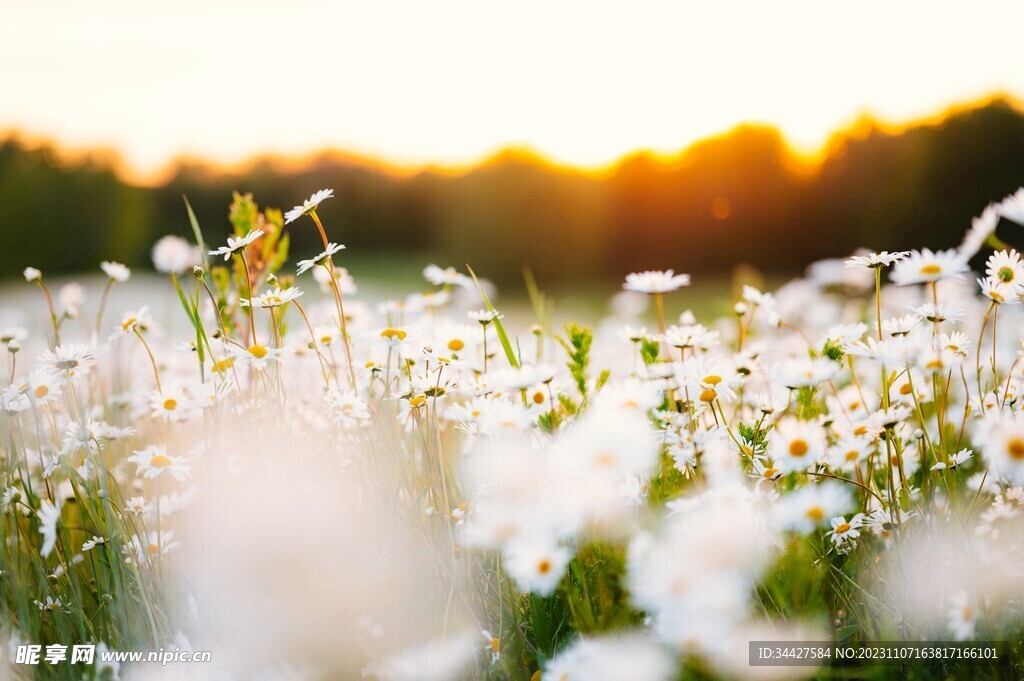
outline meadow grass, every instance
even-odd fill
[[[620,290],[545,290],[525,272],[524,293],[502,297],[470,268],[427,266],[420,277],[397,276],[394,262],[348,256],[315,212],[328,190],[288,212],[259,208],[251,196],[234,196],[228,245],[213,247],[190,212],[195,243],[168,236],[154,247],[155,280],[108,261],[91,287],[56,283],[32,267],[14,304],[25,320],[1,319],[10,386],[2,392],[0,624],[2,678],[315,678],[567,680],[749,678],[1013,678],[1019,664],[936,662],[898,667],[846,666],[829,657],[815,667],[750,667],[748,642],[1005,641],[1020,656],[1024,524],[1024,360],[1020,306],[1024,261],[992,235],[999,218],[1018,220],[1022,194],[989,208],[954,251],[861,254],[811,265],[805,276],[776,286],[750,285],[752,273],[705,283],[671,271],[632,273]],[[182,669],[98,660],[94,665],[14,663],[19,645],[92,644],[105,651],[209,650],[214,661]],[[318,231],[324,251],[290,266],[289,233],[299,228]],[[968,262],[985,248],[985,276],[975,279]]]

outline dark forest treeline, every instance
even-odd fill
[[[165,233],[190,234],[181,196],[187,194],[211,242],[227,234],[227,209],[232,191],[253,192],[259,204],[287,209],[321,187],[334,187],[337,198],[324,203],[321,214],[333,237],[348,246],[348,253],[420,253],[448,264],[468,263],[498,281],[518,278],[525,263],[546,281],[619,275],[630,270],[669,267],[692,272],[717,270],[745,262],[767,270],[797,270],[816,257],[843,255],[862,245],[878,249],[952,246],[983,206],[1024,184],[1024,115],[1007,102],[996,101],[953,114],[938,124],[921,124],[891,134],[864,123],[834,139],[819,167],[809,172],[774,129],[748,126],[696,144],[671,160],[641,153],[624,159],[612,172],[599,176],[553,167],[527,154],[507,152],[466,174],[452,175],[427,171],[401,177],[375,167],[326,156],[299,170],[278,170],[271,161],[258,162],[241,175],[185,164],[163,187],[145,188],[123,183],[110,167],[90,162],[67,168],[47,149],[28,150],[12,139],[0,145],[0,223],[6,248],[0,249],[0,276],[13,276],[29,263],[51,272],[91,269],[102,259],[116,259],[138,267],[147,265],[149,245]],[[294,252],[305,255],[318,250],[318,239],[309,224],[292,225]]]

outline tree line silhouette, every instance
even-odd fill
[[[162,186],[141,188],[122,180],[110,164],[88,159],[69,167],[52,148],[30,148],[14,137],[0,144],[0,223],[7,247],[0,250],[0,277],[14,277],[27,264],[49,272],[90,270],[106,258],[145,268],[151,244],[163,234],[191,235],[181,195],[187,195],[211,243],[228,234],[227,210],[233,191],[252,192],[261,206],[289,208],[321,187],[333,187],[336,194],[319,211],[333,238],[348,245],[338,262],[367,253],[418,255],[442,265],[467,263],[496,281],[519,280],[525,265],[546,282],[622,276],[632,270],[670,267],[687,272],[722,272],[743,261],[768,272],[794,272],[815,258],[845,255],[860,246],[881,249],[954,246],[981,208],[1024,184],[1024,114],[1003,98],[948,114],[944,119],[890,131],[866,119],[836,135],[813,164],[800,158],[773,127],[747,125],[695,144],[671,158],[637,152],[604,173],[589,173],[552,165],[530,153],[511,149],[460,175],[427,169],[414,174],[397,174],[376,165],[326,153],[299,168],[267,158],[255,162],[243,172],[229,172],[201,163],[181,163]],[[317,253],[318,236],[308,223],[291,224],[293,254]]]

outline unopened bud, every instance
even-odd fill
[[[17,353],[21,348],[20,343],[15,339],[11,339],[7,344],[7,348],[10,353],[13,354]]]

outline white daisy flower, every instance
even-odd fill
[[[129,268],[123,264],[111,261],[102,261],[100,267],[110,280],[119,283],[127,282],[130,277],[131,272]]]
[[[83,372],[96,363],[96,353],[86,345],[73,343],[58,346],[53,349],[42,354],[38,359],[39,364],[54,373],[68,378]]]
[[[154,392],[149,400],[153,416],[174,422],[184,421],[193,416],[194,412],[187,397],[180,388],[165,388],[164,390]]]
[[[270,362],[281,362],[282,356],[291,350],[288,348],[269,348],[263,345],[258,344],[254,344],[246,348],[242,348],[235,345],[228,346],[228,351],[239,364],[252,366],[258,369],[263,370],[267,368]]]
[[[450,266],[443,269],[436,265],[430,264],[424,268],[423,273],[424,278],[430,283],[437,286],[447,285],[450,286],[460,286],[467,289],[471,287],[472,283],[472,278],[458,272],[455,268]]]
[[[1020,300],[1016,292],[1012,286],[999,281],[990,277],[976,280],[980,288],[982,295],[989,300],[999,305],[1013,305],[1018,304]]]
[[[863,513],[856,513],[848,522],[844,516],[838,516],[831,519],[831,525],[832,529],[826,535],[831,539],[834,545],[838,546],[845,543],[852,542],[860,537],[860,528],[863,526],[865,517]]]
[[[48,557],[55,547],[57,536],[57,531],[56,526],[61,517],[61,510],[49,500],[43,500],[38,512],[39,528],[39,532],[43,538],[43,542],[40,551],[40,555],[44,558]]]
[[[957,323],[963,320],[965,314],[964,310],[951,307],[942,303],[937,304],[929,302],[918,306],[912,309],[913,313],[924,321],[935,323],[942,323],[946,322]]]
[[[561,579],[572,556],[569,550],[550,541],[525,538],[515,540],[504,548],[505,568],[515,581],[522,592],[547,596],[553,593]]]
[[[289,224],[303,215],[307,214],[315,210],[322,201],[333,197],[333,189],[323,189],[316,192],[301,205],[296,206],[285,213],[285,225]]]
[[[700,324],[692,325],[672,325],[659,337],[667,344],[678,349],[699,348],[706,349],[716,344],[719,333],[708,329]]]
[[[64,605],[59,597],[55,599],[51,596],[47,596],[45,602],[34,600],[33,603],[37,606],[39,610],[51,613],[59,612],[66,613],[71,612],[65,608]]]
[[[663,271],[649,271],[628,274],[623,286],[624,290],[650,294],[660,294],[675,291],[690,284],[690,276],[686,274],[676,274],[670,269]]]
[[[213,251],[209,251],[209,255],[219,256],[223,255],[226,262],[234,253],[248,246],[265,233],[260,229],[255,229],[249,231],[244,237],[228,237],[226,246],[223,246]]]
[[[122,553],[126,555],[125,563],[130,563],[134,560],[137,565],[146,565],[153,557],[166,555],[180,549],[181,543],[174,540],[174,531],[153,531],[144,536],[133,536],[131,540],[122,547]]]
[[[961,332],[952,332],[952,333],[940,335],[938,345],[940,349],[949,351],[962,358],[966,358],[970,347],[971,343],[967,335]]]
[[[785,472],[798,471],[805,471],[814,466],[824,458],[826,452],[825,443],[821,428],[814,423],[793,418],[785,418],[780,420],[775,430],[770,434],[769,455],[779,469]]]
[[[831,481],[818,484],[808,484],[798,488],[782,498],[780,510],[782,522],[789,528],[805,534],[824,524],[830,519],[850,509],[854,502],[852,494],[843,483]]]
[[[873,252],[866,255],[854,255],[845,261],[846,268],[855,267],[874,268],[887,267],[909,256],[910,251],[894,252],[883,251],[877,253]]]
[[[369,419],[371,415],[367,403],[358,397],[354,391],[349,390],[345,391],[332,387],[327,393],[326,397],[332,419],[343,426],[348,427],[354,426]]]
[[[1020,225],[1024,225],[1024,187],[1021,187],[1014,193],[1003,199],[998,205],[998,210],[1000,215]]]
[[[974,432],[974,440],[981,444],[981,452],[993,466],[996,472],[1014,484],[1024,484],[1024,418],[1018,415],[1014,416],[994,415],[979,421]]]
[[[191,244],[183,238],[169,234],[157,241],[152,250],[151,255],[154,267],[158,272],[180,274],[191,269],[200,263],[201,255],[199,247]]]
[[[183,457],[169,456],[163,448],[154,445],[140,451],[136,451],[127,460],[138,465],[137,473],[147,479],[155,479],[166,473],[178,481],[183,481],[189,477],[191,468]]]
[[[989,237],[994,233],[1000,219],[999,206],[995,204],[988,204],[980,216],[973,218],[971,227],[965,235],[961,244],[958,249],[965,259],[973,258],[978,253]]]
[[[673,658],[663,645],[643,634],[617,634],[594,638],[584,637],[574,641],[545,663],[543,679],[573,681],[577,679],[589,681],[620,681],[627,678],[636,681],[668,681],[676,677],[677,668]]]
[[[83,545],[81,551],[89,551],[97,546],[105,544],[107,542],[106,538],[99,536],[94,535],[91,539],[86,541]]]
[[[496,310],[479,310],[475,311],[469,311],[466,315],[471,319],[485,326],[496,319],[504,319],[503,315]]]
[[[149,511],[150,505],[144,497],[136,496],[127,500],[124,511],[134,516],[139,517],[146,515]]]
[[[898,285],[905,285],[925,283],[930,283],[949,278],[959,278],[969,270],[966,258],[961,253],[954,249],[933,252],[927,248],[920,251],[914,251],[906,258],[898,262],[893,269],[890,279]]]
[[[250,299],[241,299],[239,304],[243,307],[247,307],[251,306],[266,309],[278,307],[290,302],[303,295],[301,290],[295,287],[290,287],[286,289],[276,287],[272,290]]]
[[[1024,288],[1024,265],[1019,254],[1014,250],[1007,251],[1000,250],[989,257],[986,263],[986,274],[988,278],[1009,286],[1018,293]]]
[[[888,319],[882,321],[882,335],[886,337],[897,337],[906,336],[918,326],[921,320],[915,314],[908,314],[901,317],[895,317]]]
[[[961,641],[970,639],[974,637],[979,611],[977,601],[961,589],[952,594],[948,604],[947,613],[947,625],[955,640]]]
[[[948,464],[944,462],[938,462],[931,467],[931,470],[937,470],[954,469],[962,465],[973,458],[973,451],[965,448],[951,455],[950,455]]]
[[[333,243],[328,244],[327,248],[322,252],[313,258],[297,262],[297,275],[301,275],[318,265],[324,263],[335,254],[346,248],[344,245]]]

